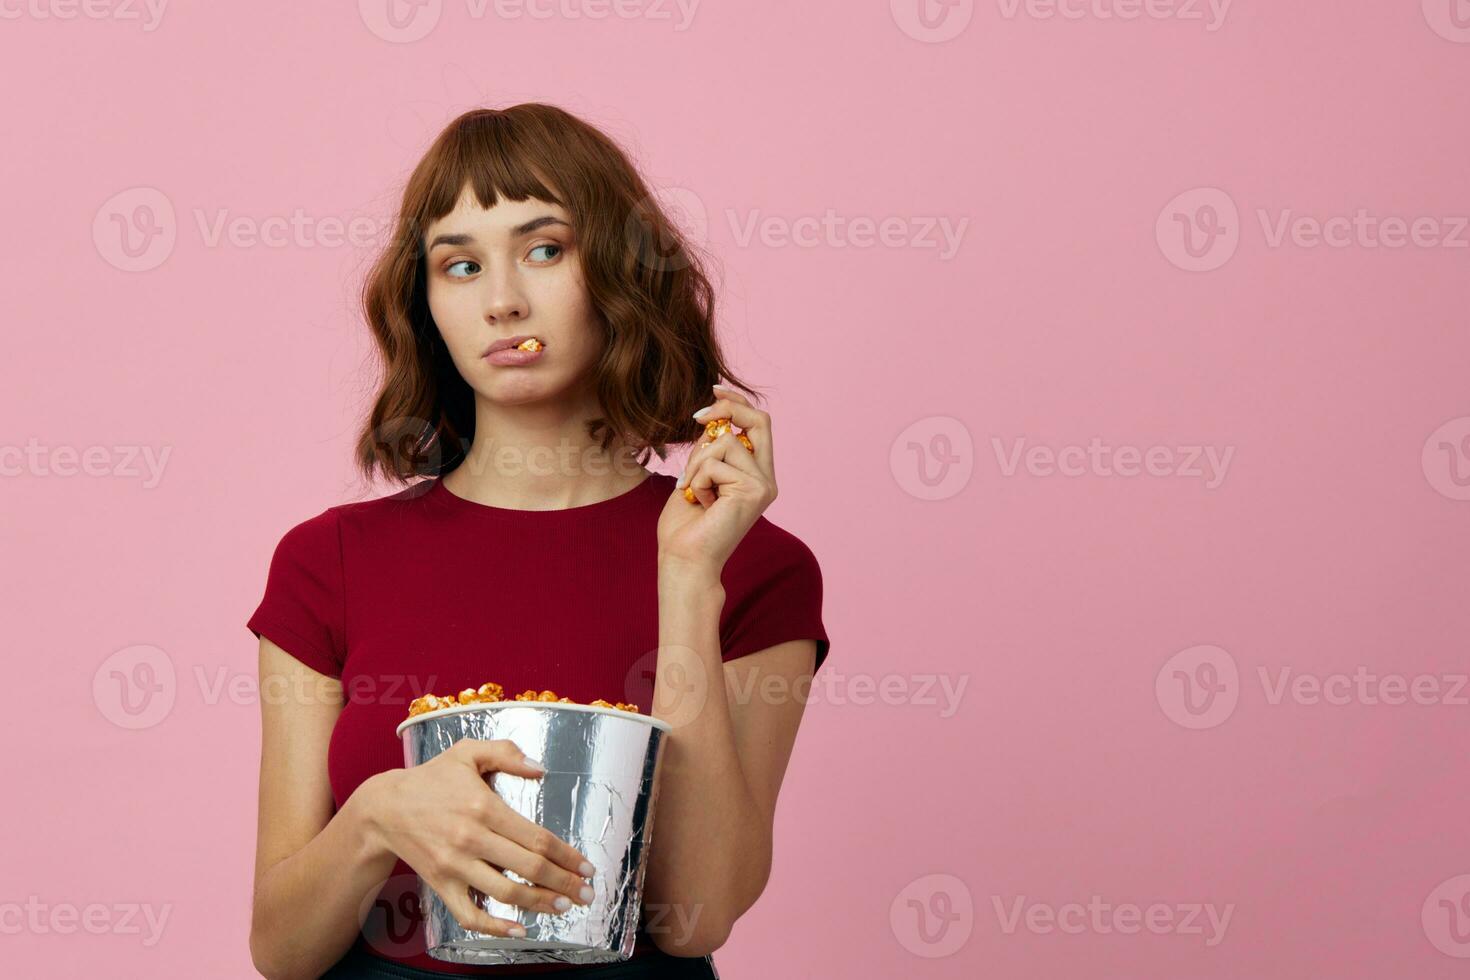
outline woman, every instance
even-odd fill
[[[642,977],[714,977],[712,956],[770,876],[774,809],[812,676],[826,654],[819,565],[804,543],[761,516],[776,494],[771,421],[725,368],[714,338],[711,285],[622,152],[605,135],[554,106],[469,111],[449,124],[408,179],[396,232],[364,286],[364,310],[384,362],[384,378],[357,448],[360,468],[408,485],[390,496],[334,506],[288,530],[275,549],[262,602],[247,624],[260,641],[263,738],[251,953],[265,977],[429,977],[464,974]],[[516,906],[554,913],[584,903],[601,874],[578,850],[504,806],[483,779],[492,770],[534,778],[540,773],[510,740],[468,740],[426,764],[406,769],[395,729],[415,696],[474,688],[493,680],[511,691],[550,689],[577,702],[626,700],[669,722],[638,942],[630,961],[604,965],[463,966],[428,957],[413,892],[420,875],[466,928],[514,936],[515,923],[491,917],[470,898],[470,887]],[[651,454],[701,438],[705,421],[724,418],[744,432],[751,449],[729,433],[695,447],[679,480],[643,468]]]

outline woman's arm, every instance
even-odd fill
[[[809,689],[815,662],[815,640],[791,641],[722,664],[718,630],[725,594],[717,574],[661,561],[659,576],[659,648],[652,715],[672,724],[661,763],[658,801],[644,893],[647,929],[657,946],[675,956],[702,956],[724,944],[736,920],[758,899],[770,875],[775,804],[806,701],[793,692]]]
[[[259,662],[262,721],[262,745],[256,858],[250,946],[254,967],[269,980],[319,977],[349,949],[360,929],[360,909],[370,892],[380,889],[395,867],[396,856],[378,843],[368,822],[366,796],[377,785],[376,776],[363,783],[334,816],[326,754],[332,730],[343,705],[341,683],[309,668],[267,639],[261,636]]]

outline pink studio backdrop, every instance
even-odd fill
[[[246,977],[259,732],[255,642],[244,628],[283,530],[331,504],[389,491],[353,483],[348,452],[368,390],[368,342],[351,302],[376,229],[429,138],[463,108],[537,100],[564,105],[615,135],[721,263],[721,329],[735,365],[770,392],[782,495],[767,514],[811,545],[824,571],[832,657],[819,677],[781,799],[774,878],[716,959],[723,977],[1452,977],[1470,955],[1470,786],[1457,765],[1468,729],[1470,366],[1470,4],[1216,0],[794,3],[530,2],[165,4],[19,0],[0,6],[7,353],[0,361],[0,523],[12,750],[5,755],[0,960],[12,976]]]

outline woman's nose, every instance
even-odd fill
[[[529,312],[526,297],[513,272],[487,275],[483,280],[486,284],[483,305],[484,315],[488,321],[495,322],[525,318]]]

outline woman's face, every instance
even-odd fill
[[[482,208],[467,184],[454,210],[428,226],[425,233],[428,307],[460,375],[480,396],[498,404],[515,404],[548,399],[576,397],[582,383],[600,356],[604,340],[599,321],[586,295],[570,216],[561,206],[533,199],[518,202],[500,199],[492,209]],[[544,346],[539,356],[524,365],[498,364],[484,356],[494,342],[523,336],[535,337]]]

